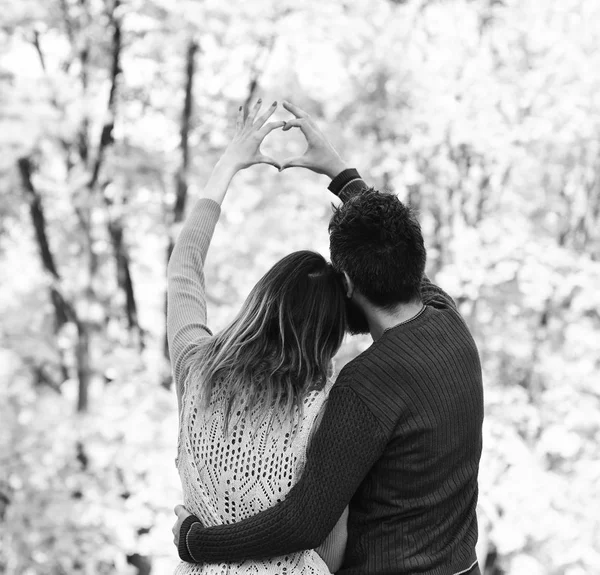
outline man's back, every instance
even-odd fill
[[[464,322],[445,293],[436,290],[435,296],[417,317],[388,331],[366,351],[346,366],[344,380],[361,398],[378,420],[388,440],[385,450],[362,482],[350,504],[348,547],[342,574],[369,573],[425,572],[433,575],[460,572],[475,563],[474,549],[477,538],[476,508],[478,467],[481,451],[481,428],[483,416],[483,398],[480,362],[475,344]],[[427,282],[426,287],[436,288]]]

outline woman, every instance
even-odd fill
[[[212,172],[202,197],[193,209],[175,245],[168,268],[168,338],[180,413],[177,465],[182,480],[185,507],[207,526],[239,521],[282,500],[301,474],[311,430],[322,410],[331,385],[332,359],[342,342],[346,326],[343,286],[330,265],[317,253],[306,251],[292,253],[273,266],[254,287],[236,318],[227,328],[213,336],[207,326],[203,267],[210,242],[230,180],[239,171],[257,163],[278,164],[260,152],[260,145],[267,134],[286,123],[267,121],[276,109],[276,102],[255,122],[260,106],[260,99],[246,120],[240,107],[235,136]],[[199,565],[181,562],[176,574],[258,573],[317,574],[338,570],[345,546],[345,513],[321,548],[265,560],[223,565]]]

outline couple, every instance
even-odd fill
[[[476,505],[483,411],[481,368],[476,346],[452,299],[424,276],[426,254],[419,224],[396,196],[369,189],[356,171],[348,168],[308,115],[289,102],[282,105],[296,117],[287,122],[267,122],[278,104],[259,117],[260,100],[246,117],[240,107],[235,136],[214,169],[204,191],[181,230],[168,266],[168,336],[180,415],[177,463],[184,491],[184,506],[176,506],[177,521],[173,531],[181,560],[176,574],[413,574],[441,575],[480,574],[474,549],[477,537]],[[262,140],[274,129],[300,127],[309,144],[305,155],[284,165],[304,167],[332,178],[328,189],[342,199],[329,224],[331,265],[319,254],[305,250],[285,256],[259,280],[230,326],[213,336],[206,323],[204,261],[228,186],[237,171],[258,163],[279,164],[259,151]],[[333,385],[333,359],[346,332],[371,334],[374,343],[341,370]]]

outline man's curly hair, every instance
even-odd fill
[[[420,299],[420,286],[426,263],[426,252],[419,223],[410,208],[402,203],[395,195],[370,188],[353,197],[339,207],[335,207],[329,226],[331,260],[336,270],[346,272],[360,292],[371,302],[379,307],[388,308]]]

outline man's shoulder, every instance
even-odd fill
[[[377,418],[384,429],[390,433],[399,418],[406,408],[401,398],[395,394],[392,402],[386,391],[393,384],[390,380],[390,374],[386,375],[384,360],[375,346],[371,346],[345,365],[340,372],[333,388],[340,389],[344,388],[351,389],[358,398],[371,412]]]
[[[390,378],[392,374],[389,369],[381,369],[384,367],[388,367],[392,364],[401,363],[406,359],[401,352],[400,348],[391,350],[390,351],[389,346],[382,346],[379,342],[375,342],[346,364],[340,372],[339,377],[345,375],[342,379],[348,385],[362,389],[366,380],[376,383],[379,381],[386,380]]]
[[[407,358],[402,353],[400,347],[390,350],[390,345],[382,345],[379,341],[373,343],[366,349],[346,364],[339,374],[345,373],[352,376],[353,380],[366,378],[370,380],[386,379],[390,374],[380,370],[379,367],[393,363],[404,363]],[[392,342],[392,348],[396,347]]]
[[[343,366],[339,374],[336,384],[352,388],[356,390],[362,387],[360,379],[365,371],[370,375],[369,379],[376,376],[373,374],[369,374],[369,366],[378,361],[377,356],[374,352],[375,346],[371,345]]]

